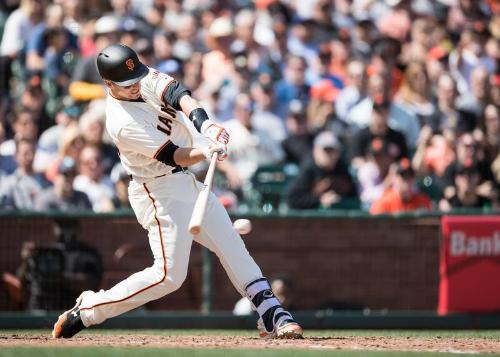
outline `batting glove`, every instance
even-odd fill
[[[216,143],[218,142],[227,145],[229,140],[229,135],[227,131],[221,126],[217,124],[210,120],[205,120],[202,124],[201,131],[204,136],[208,138],[213,142]]]
[[[204,155],[207,160],[211,160],[212,154],[216,152],[218,156],[218,161],[222,161],[227,158],[227,146],[224,144],[220,143],[216,143],[212,144],[202,149],[202,151]]]

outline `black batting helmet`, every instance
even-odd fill
[[[115,44],[105,48],[98,54],[96,62],[98,71],[102,78],[106,80],[109,80],[120,86],[128,86],[136,83],[147,75],[149,71],[148,67],[139,61],[137,54],[132,49],[125,45],[121,44]]]

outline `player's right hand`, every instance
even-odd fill
[[[204,155],[207,160],[211,159],[213,153],[217,153],[219,162],[220,161],[222,161],[227,158],[228,154],[227,153],[227,146],[224,144],[218,142],[209,145],[202,149]]]

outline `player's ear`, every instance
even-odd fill
[[[108,80],[104,80],[105,85],[111,88],[113,83],[112,82]]]

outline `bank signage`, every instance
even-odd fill
[[[489,256],[500,256],[500,231],[498,230],[493,231],[491,235],[481,236],[475,236],[463,230],[453,230],[450,232],[449,251],[451,257],[466,257]]]
[[[438,314],[447,314],[453,312],[500,312],[500,215],[495,216],[442,216],[442,232],[440,266],[440,280],[438,310]]]

